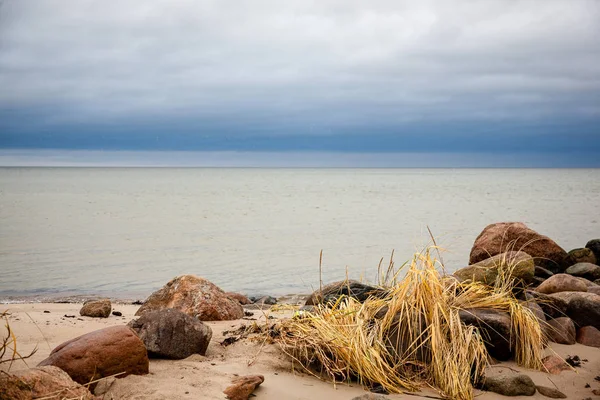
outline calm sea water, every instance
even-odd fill
[[[398,265],[429,243],[427,225],[447,252],[442,255],[448,270],[465,266],[474,239],[487,224],[499,221],[521,221],[558,242],[567,250],[585,245],[588,239],[600,237],[600,169],[224,169],[78,168],[0,168],[0,297],[69,294],[94,294],[125,298],[143,298],[178,274],[199,274],[224,288],[249,294],[307,293],[319,285],[319,252],[323,250],[323,278],[324,282],[350,277],[376,280],[378,263],[395,249],[395,260]]]

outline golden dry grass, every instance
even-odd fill
[[[370,298],[362,304],[351,298],[341,298],[334,304],[318,306],[314,312],[302,314],[281,323],[281,336],[277,339],[283,350],[309,372],[324,374],[335,382],[355,380],[366,386],[380,385],[389,392],[398,393],[417,390],[425,385],[435,388],[443,397],[455,399],[473,399],[473,383],[482,379],[489,356],[477,328],[463,324],[459,317],[459,310],[473,308],[488,308],[509,313],[512,321],[511,333],[514,337],[516,362],[526,367],[540,369],[544,337],[538,322],[531,311],[519,303],[512,294],[509,266],[500,275],[494,287],[474,283],[460,283],[442,274],[437,268],[444,269],[431,255],[431,248],[416,254],[411,262],[406,265],[404,279],[396,279],[400,271],[390,274],[389,269],[383,280],[393,283],[388,289],[388,295],[383,298]]]

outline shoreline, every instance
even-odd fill
[[[261,311],[244,306],[244,309],[254,313],[253,320],[208,321],[204,323],[211,327],[213,336],[205,356],[194,355],[182,360],[150,359],[150,374],[142,376],[132,375],[115,381],[103,399],[167,399],[182,400],[191,398],[214,399],[224,399],[223,391],[236,376],[262,374],[266,381],[254,392],[256,397],[264,400],[287,399],[294,400],[313,399],[346,400],[369,393],[356,382],[334,384],[330,381],[322,380],[306,373],[297,365],[294,369],[290,359],[275,344],[266,344],[250,339],[240,340],[228,346],[219,344],[227,335],[225,331],[237,328],[242,324],[261,323],[291,316],[290,309],[266,308]],[[133,318],[139,306],[128,304],[115,304],[114,308],[124,315],[105,318],[79,317],[79,305],[75,303],[23,303],[11,305],[8,318],[12,329],[18,337],[20,353],[26,354],[37,346],[37,351],[26,363],[17,360],[10,371],[15,371],[33,367],[49,355],[51,349],[68,340],[86,333],[110,326],[126,324]],[[600,348],[587,347],[579,344],[563,345],[553,343],[546,351],[550,354],[555,353],[562,357],[579,355],[584,361],[581,367],[555,375],[523,368],[511,361],[490,365],[487,372],[491,375],[500,375],[516,371],[527,373],[537,385],[556,387],[570,398],[595,398],[591,390],[600,389],[600,383],[594,379],[600,369]],[[423,387],[420,392],[409,394],[393,394],[385,397],[393,400],[400,399],[441,398],[433,389]],[[475,397],[482,400],[498,400],[505,397],[494,393],[475,390]],[[548,399],[537,392],[531,399]],[[0,364],[0,370],[5,370],[9,366]]]

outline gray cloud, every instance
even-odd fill
[[[107,120],[162,114],[217,118],[235,115],[254,115],[257,120],[280,119],[305,124],[307,133],[329,126],[350,126],[375,120],[395,124],[425,120],[527,120],[554,117],[583,118],[600,116],[600,2],[572,0],[424,1],[271,1],[121,0],[117,2],[90,0],[5,0],[0,13],[0,109],[59,106],[69,111],[53,113],[45,122],[57,124],[100,118]]]

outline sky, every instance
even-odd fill
[[[118,153],[123,163],[136,161],[136,151],[161,160],[161,152],[197,152],[201,154],[251,154],[249,164],[271,157],[283,166],[290,160],[337,157],[348,165],[363,165],[365,159],[388,160],[394,166],[392,154],[427,154],[452,166],[465,159],[478,159],[480,164],[514,166],[529,163],[535,166],[600,166],[600,2],[595,0],[400,1],[308,0],[118,0],[4,0],[0,2],[0,164],[56,161],[56,154],[72,155]]]

